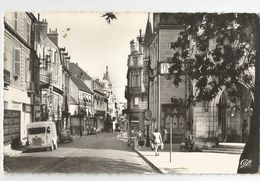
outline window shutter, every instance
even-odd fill
[[[26,58],[25,61],[25,81],[29,81],[29,77],[30,67],[30,63],[29,58]]]
[[[27,43],[30,43],[30,25],[31,24],[27,23]]]
[[[14,73],[12,73],[16,76],[20,76],[20,50],[18,49],[14,49]]]

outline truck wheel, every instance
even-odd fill
[[[50,151],[52,151],[54,150],[54,145],[52,141],[50,148],[49,147]]]

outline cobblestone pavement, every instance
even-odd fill
[[[155,174],[155,172],[143,159],[139,157],[137,153],[127,146],[125,142],[120,141],[116,133],[104,133],[97,136],[93,135],[84,136],[80,138],[75,138],[73,143],[68,143],[60,144],[57,150],[52,151],[34,151],[32,152],[19,154],[11,157],[6,155],[4,158],[4,166],[9,172],[18,173],[82,173],[97,174],[101,173],[112,174]]]

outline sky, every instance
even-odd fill
[[[116,13],[117,20],[113,21],[109,25],[102,16],[102,12],[40,12],[40,19],[47,19],[48,25],[48,30],[57,28],[59,35],[59,47],[65,47],[71,57],[71,62],[76,63],[92,77],[95,78],[103,79],[103,75],[106,70],[107,65],[113,88],[113,92],[116,96],[118,101],[122,102],[126,102],[124,95],[125,86],[127,85],[126,72],[127,74],[127,59],[130,52],[130,41],[139,35],[139,30],[140,28],[144,34],[148,15],[148,13]],[[64,34],[68,35],[64,38]]]

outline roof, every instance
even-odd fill
[[[148,18],[145,32],[144,41],[144,45],[147,45],[153,33],[152,32],[152,25],[151,27],[150,18],[148,14]]]
[[[84,80],[92,80],[92,78],[83,70],[78,65],[74,63],[69,63],[69,69],[72,75],[77,76],[81,76],[81,79]]]
[[[71,105],[76,104],[77,104],[77,102],[71,95],[70,98],[70,103]]]
[[[94,94],[93,93],[88,87],[80,78],[76,77],[73,75],[72,74],[71,79],[75,84],[78,88],[79,90],[90,93],[90,94]]]
[[[111,83],[110,77],[108,71],[108,66],[106,66],[106,73],[104,73],[103,80],[107,80],[109,83],[110,85]]]

